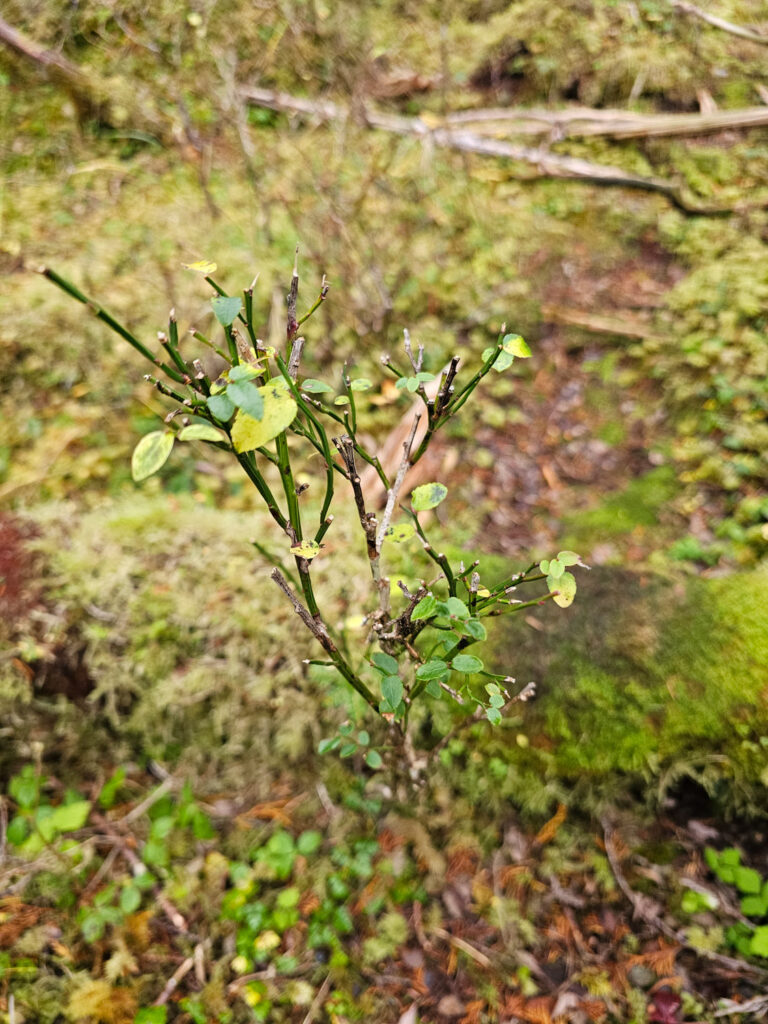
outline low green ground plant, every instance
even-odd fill
[[[156,355],[121,322],[53,270],[43,270],[46,277],[96,316],[151,363],[154,371],[145,379],[176,406],[165,418],[165,428],[145,433],[132,454],[132,476],[138,484],[160,471],[177,443],[200,443],[225,453],[238,462],[283,538],[277,551],[257,538],[253,545],[274,563],[270,576],[325,655],[308,662],[344,679],[356,696],[358,707],[367,705],[387,727],[389,739],[382,748],[413,782],[418,774],[409,728],[413,709],[428,700],[448,699],[467,716],[499,725],[505,710],[529,695],[509,674],[492,672],[477,652],[487,639],[486,620],[551,601],[565,609],[573,603],[577,584],[571,569],[582,564],[579,555],[567,549],[494,581],[481,579],[478,562],[452,562],[428,540],[426,515],[445,501],[449,489],[438,480],[418,485],[403,502],[405,475],[423,458],[437,434],[466,405],[489,372],[501,373],[532,352],[522,337],[502,330],[495,344],[486,347],[476,370],[463,380],[460,355],[454,355],[444,367],[428,370],[424,345],[414,346],[406,329],[403,360],[382,354],[381,365],[399,392],[419,400],[395,469],[386,471],[376,451],[366,443],[358,427],[358,410],[373,383],[365,377],[353,377],[345,363],[336,383],[301,376],[300,366],[306,340],[299,330],[327,298],[326,284],[304,316],[298,313],[299,276],[296,265],[287,297],[286,341],[283,350],[258,338],[252,309],[255,283],[232,296],[214,279],[215,264],[202,260],[187,268],[202,275],[213,293],[210,304],[222,341],[212,340],[193,328],[193,341],[218,359],[215,371],[190,353],[190,339],[180,339],[175,311],[170,314],[167,331],[157,334],[162,355]],[[315,559],[322,562],[339,502],[354,506],[370,573],[371,595],[361,621],[368,635],[356,645],[332,627],[330,613],[318,602],[313,575]],[[434,572],[410,584],[400,578],[393,587],[382,556],[386,548],[412,541],[418,545]],[[382,755],[367,732],[350,722],[320,744],[322,753],[337,749],[343,758],[359,753],[371,769],[382,767]],[[360,479],[364,467],[371,467],[387,501],[378,513]],[[545,584],[545,592],[528,598],[530,584]],[[320,475],[311,475],[311,465],[320,465]]]

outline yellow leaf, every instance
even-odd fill
[[[291,553],[309,560],[313,559],[319,552],[320,546],[316,541],[303,541],[298,544],[291,547]]]
[[[261,420],[257,420],[238,410],[232,429],[232,440],[236,451],[241,453],[261,447],[287,429],[297,414],[297,405],[283,379],[276,379],[257,389],[263,400],[263,411]]]
[[[205,275],[209,275],[215,272],[217,268],[217,264],[215,262],[208,260],[202,260],[191,263],[182,263],[182,267]]]

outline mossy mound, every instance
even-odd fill
[[[654,804],[683,797],[683,779],[694,784],[686,792],[707,794],[716,809],[726,813],[765,814],[768,779],[768,566],[750,572],[716,579],[697,578],[679,581],[609,569],[596,569],[580,583],[578,599],[567,615],[545,606],[530,620],[500,627],[497,637],[499,664],[523,681],[537,679],[540,693],[536,703],[482,740],[483,759],[467,758],[462,786],[493,799],[499,797],[536,812],[559,800],[592,808],[630,794]],[[463,759],[464,750],[458,744],[452,752]]]

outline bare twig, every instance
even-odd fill
[[[320,988],[317,992],[303,1020],[302,1024],[311,1024],[322,1004],[330,988],[332,977],[329,973],[325,979]]]
[[[683,13],[699,19],[714,27],[740,38],[764,45],[768,45],[768,36],[756,32],[752,30],[735,24],[703,10],[686,0],[671,0],[674,9]]]
[[[289,342],[295,335],[299,325],[297,318],[297,305],[299,284],[298,265],[298,244],[295,251],[295,258],[293,271],[289,293],[287,299],[287,320],[286,331]]]
[[[304,336],[299,336],[294,339],[291,350],[288,366],[288,372],[290,377],[295,381],[297,378],[299,366],[305,342]]]
[[[410,334],[407,328],[403,330],[404,338],[404,348],[415,374],[422,370],[424,349],[423,343],[418,345],[418,355],[414,357],[411,344]]]
[[[414,440],[421,417],[417,412],[410,434],[403,443],[403,454],[394,482],[388,493],[387,501],[375,541],[377,553],[381,551],[386,532],[389,527],[401,487],[410,464],[410,456]],[[420,349],[419,362],[421,357],[421,347]]]
[[[158,786],[140,803],[133,808],[120,819],[118,824],[122,825],[127,824],[139,818],[172,789],[174,785],[173,777],[169,776]]]
[[[155,1001],[153,1005],[160,1006],[165,1004],[176,989],[181,980],[194,968],[195,962],[194,957],[187,957],[180,965],[174,973],[168,980],[161,993]]]

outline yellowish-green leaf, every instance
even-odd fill
[[[422,511],[434,508],[444,500],[448,493],[447,488],[443,484],[436,482],[431,482],[420,486],[414,489],[411,496],[411,503],[414,510],[418,511]]]
[[[200,440],[209,441],[224,441],[225,437],[219,430],[208,424],[191,424],[180,431],[177,438],[182,441]]]
[[[570,572],[564,572],[559,578],[554,579],[550,576],[547,581],[551,593],[553,590],[558,592],[553,599],[558,606],[562,608],[567,608],[572,604],[575,597],[577,586],[575,578]]]
[[[520,335],[514,334],[509,334],[504,336],[503,340],[503,351],[510,355],[522,358],[529,358],[532,354],[529,346]]]
[[[182,267],[185,269],[194,271],[205,275],[209,275],[213,273],[217,270],[217,263],[206,259],[190,263],[182,263]]]
[[[305,540],[291,547],[291,553],[300,557],[310,560],[314,558],[320,551],[320,546],[317,542]]]
[[[153,431],[141,438],[133,452],[131,463],[132,478],[137,482],[147,478],[159,470],[167,460],[173,447],[174,435],[166,431]]]
[[[257,389],[263,400],[263,412],[261,420],[254,419],[241,411],[237,413],[232,429],[232,439],[236,452],[245,452],[261,447],[276,437],[290,426],[297,413],[297,405],[284,381],[279,378]]]
[[[415,529],[413,525],[409,523],[404,523],[391,526],[387,529],[384,537],[397,543],[403,542],[411,538],[415,533]]]

